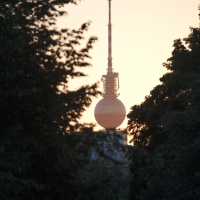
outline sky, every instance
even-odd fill
[[[114,72],[119,72],[120,87],[119,91],[120,95],[118,98],[123,102],[126,108],[126,113],[129,114],[131,106],[139,104],[145,100],[145,98],[156,85],[160,84],[159,78],[168,71],[162,65],[171,55],[173,43],[175,39],[187,37],[190,32],[189,27],[199,27],[198,6],[200,0],[121,0],[111,0],[112,8],[112,50],[113,64]],[[108,0],[82,0],[76,5],[68,4],[65,8],[69,15],[57,19],[57,28],[68,28],[77,29],[85,22],[91,21],[91,25],[88,31],[85,35],[85,43],[90,36],[97,36],[98,39],[90,53],[92,67],[82,70],[88,75],[87,77],[75,79],[70,82],[70,89],[76,89],[85,84],[91,84],[101,80],[101,76],[106,74],[108,51],[108,30],[107,26],[108,22]],[[103,129],[95,122],[94,113],[94,109],[96,105],[102,98],[100,95],[98,98],[93,98],[93,102],[91,106],[87,108],[79,122],[92,123],[97,124],[95,130]],[[126,129],[128,120],[127,117],[119,128]],[[102,90],[102,82],[99,89]]]

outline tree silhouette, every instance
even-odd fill
[[[200,94],[199,86],[200,74],[200,30],[197,28],[191,28],[191,32],[188,37],[182,40],[178,39],[174,41],[172,56],[162,65],[170,71],[160,78],[161,84],[155,87],[145,99],[145,101],[140,105],[133,106],[129,115],[128,113],[130,129],[132,129],[133,141],[136,147],[131,156],[131,164],[130,168],[132,173],[132,179],[130,187],[129,198],[134,199],[199,199],[199,169],[200,165],[199,156],[199,132],[200,128],[199,123],[200,106],[199,102]],[[143,157],[142,163],[137,161],[140,158],[135,157],[137,150]],[[137,190],[134,189],[135,185],[137,186]]]
[[[82,138],[75,136],[69,135],[70,132],[83,129],[84,125],[79,124],[78,120],[83,112],[91,103],[91,97],[98,96],[97,84],[83,86],[75,91],[69,89],[68,84],[71,78],[82,77],[86,75],[78,69],[90,66],[86,61],[89,57],[89,51],[97,38],[93,37],[89,38],[84,48],[80,48],[80,43],[84,38],[84,32],[88,30],[89,23],[85,23],[77,30],[62,29],[60,32],[55,28],[56,18],[67,13],[61,9],[65,4],[78,2],[75,0],[54,0],[50,1],[20,0],[5,0],[0,2],[0,117],[0,199],[77,199],[79,194],[77,184],[75,181],[77,173],[87,160],[85,158],[88,153],[88,147],[78,143]]]

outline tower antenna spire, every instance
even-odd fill
[[[109,15],[108,30],[108,67],[107,71],[108,73],[112,73],[113,72],[112,63],[112,31],[111,16],[111,0],[108,0],[109,4]]]
[[[200,4],[198,5],[199,15],[199,20],[200,18]],[[200,27],[200,21],[199,23],[199,29]]]

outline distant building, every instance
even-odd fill
[[[100,132],[98,133],[96,138],[97,140],[97,145],[92,148],[91,155],[91,159],[93,160],[100,159],[104,159],[106,158],[111,159],[117,162],[124,163],[128,162],[127,161],[127,154],[128,148],[126,134],[125,132],[119,131],[115,132],[115,131],[110,130],[106,132]],[[103,133],[105,137],[101,137]]]

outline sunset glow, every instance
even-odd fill
[[[127,114],[130,110],[130,107],[143,101],[145,97],[155,86],[159,84],[159,78],[168,71],[162,65],[171,55],[173,42],[175,39],[187,37],[190,26],[195,27],[199,26],[198,8],[199,0],[186,0],[182,1],[174,0],[163,0],[159,1],[155,0],[150,1],[138,0],[127,0],[123,1],[117,0],[112,0],[112,30],[113,38],[112,43],[113,65],[114,71],[119,73],[120,82],[119,97],[125,105]],[[78,5],[69,5],[65,7],[68,12],[68,16],[58,19],[58,28],[79,28],[83,22],[92,21],[91,25],[86,35],[86,39],[93,35],[99,38],[90,54],[93,58],[90,61],[93,67],[83,71],[88,74],[88,77],[73,80],[71,83],[71,88],[77,88],[84,84],[91,84],[101,79],[101,75],[104,74],[107,68],[107,46],[108,2],[107,0],[86,0],[78,3]],[[91,122],[95,123],[94,112],[94,107],[101,98],[100,95],[98,99],[94,99],[92,104],[83,115],[80,122]],[[128,122],[126,118],[120,128],[125,128]],[[101,126],[96,126],[95,130],[101,129]],[[102,86],[98,90],[102,90]]]

